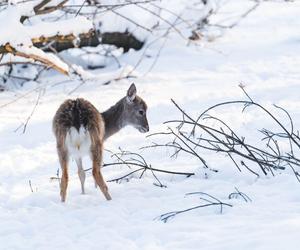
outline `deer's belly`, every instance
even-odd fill
[[[67,134],[66,139],[66,144],[69,154],[73,156],[75,158],[82,157],[85,155],[90,154],[91,140],[89,132],[82,126],[81,126],[79,130],[79,132],[75,127],[71,127]]]

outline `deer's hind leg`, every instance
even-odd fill
[[[93,164],[92,169],[92,173],[96,183],[97,184],[107,200],[111,200],[112,199],[108,191],[108,188],[106,184],[102,175],[101,170],[103,150],[103,143],[100,141],[102,140],[96,140],[92,146],[91,149],[91,156]]]
[[[60,165],[61,165],[62,173],[61,181],[60,186],[60,191],[61,201],[64,202],[65,202],[66,198],[66,194],[68,183],[68,168],[69,156],[68,151],[65,144],[65,139],[66,135],[64,134],[57,137],[57,149]]]
[[[81,188],[82,194],[85,194],[85,190],[84,186],[86,175],[84,170],[82,166],[82,158],[80,157],[76,159],[75,159],[78,169],[78,174],[81,184]]]

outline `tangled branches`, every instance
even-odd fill
[[[169,127],[167,132],[156,133],[149,136],[171,136],[171,139],[167,143],[161,144],[154,143],[147,148],[166,147],[175,149],[174,156],[181,152],[188,153],[199,159],[203,164],[204,168],[208,168],[206,161],[201,156],[200,150],[209,151],[223,154],[228,156],[240,172],[243,167],[251,173],[258,177],[262,175],[265,176],[269,175],[274,176],[276,171],[284,170],[289,167],[292,170],[298,181],[300,181],[300,176],[297,170],[300,166],[300,160],[295,154],[299,152],[300,146],[300,141],[299,132],[295,130],[292,118],[286,110],[274,104],[275,108],[284,113],[289,122],[289,128],[269,110],[260,104],[256,102],[248,95],[243,86],[240,86],[247,98],[246,100],[231,101],[219,103],[210,107],[203,112],[195,119],[186,112],[172,99],[172,102],[182,115],[182,119],[166,121]],[[240,136],[232,127],[220,118],[209,114],[210,111],[215,111],[221,107],[227,107],[231,105],[237,105],[242,106],[242,113],[251,107],[256,108],[280,128],[280,132],[275,132],[269,129],[263,128],[258,131],[262,136],[261,140],[264,144],[264,148],[248,142],[244,136]],[[288,150],[284,150],[282,145],[288,146]]]
[[[138,178],[142,178],[145,175],[146,171],[150,171],[152,175],[155,179],[158,182],[153,185],[160,187],[166,187],[159,179],[155,173],[161,173],[175,175],[179,175],[183,176],[188,177],[195,175],[194,173],[190,172],[183,172],[173,171],[155,168],[152,167],[151,164],[148,164],[145,159],[142,155],[137,153],[126,151],[120,149],[120,152],[116,153],[109,151],[107,152],[111,153],[111,157],[113,160],[113,162],[103,164],[102,168],[113,166],[125,166],[129,168],[129,172],[122,176],[118,177],[108,180],[108,182],[115,182],[119,183],[123,181],[127,181],[135,175],[139,174]],[[56,180],[60,181],[59,173],[59,169],[58,169],[55,177],[50,177],[50,180]],[[84,171],[89,171],[93,168],[89,168]]]
[[[139,178],[142,178],[146,171],[150,171],[154,178],[156,179],[157,183],[155,183],[155,185],[161,187],[165,187],[158,178],[155,173],[157,172],[161,173],[177,175],[180,175],[188,177],[189,177],[195,174],[194,173],[188,172],[179,172],[160,169],[154,168],[149,164],[148,164],[143,156],[137,153],[135,153],[127,151],[120,150],[120,152],[118,153],[113,153],[111,157],[116,160],[115,161],[115,162],[103,164],[103,167],[114,166],[119,166],[121,165],[126,166],[130,169],[129,173],[126,174],[120,177],[115,178],[107,181],[110,182],[120,182],[123,180],[127,180],[135,174],[139,173]]]

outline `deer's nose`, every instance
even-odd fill
[[[139,126],[139,130],[141,133],[145,133],[149,131],[149,125],[148,124],[140,127]]]
[[[145,128],[146,132],[149,132],[149,126],[148,124]]]

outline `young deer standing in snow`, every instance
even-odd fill
[[[106,111],[101,113],[89,102],[81,98],[74,100],[67,100],[60,106],[55,115],[53,121],[53,130],[56,137],[58,155],[62,171],[62,175],[60,189],[61,201],[64,202],[66,198],[66,192],[68,184],[68,166],[69,156],[74,156],[78,169],[78,173],[81,184],[82,193],[85,193],[84,187],[85,177],[85,172],[82,166],[82,156],[89,154],[93,163],[92,166],[92,173],[96,184],[97,184],[107,200],[112,200],[101,172],[103,150],[103,144],[106,139],[127,125],[131,125],[138,129],[141,133],[149,132],[149,127],[146,115],[147,106],[143,99],[136,95],[136,88],[133,83],[127,91],[127,95]]]

